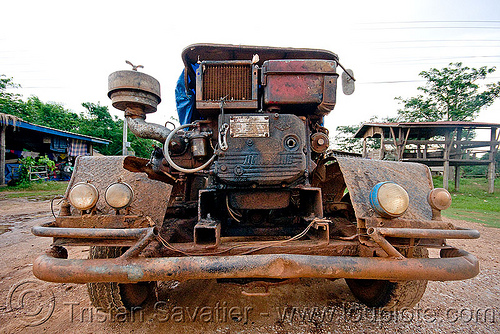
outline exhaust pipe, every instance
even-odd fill
[[[160,92],[160,84],[156,79],[146,74],[132,70],[133,71],[118,71],[109,75],[108,80],[108,96],[112,101],[112,106],[125,112],[125,116],[130,130],[133,134],[140,138],[151,139],[164,143],[166,139],[171,131],[164,126],[157,124],[145,122],[146,114],[156,112],[157,106],[161,101]]]
[[[126,110],[126,118],[128,127],[131,132],[138,137],[148,139],[153,139],[158,141],[164,144],[167,138],[171,131],[164,126],[157,124],[153,123],[149,123],[145,121],[145,116],[134,116],[128,115]]]

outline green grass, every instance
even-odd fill
[[[453,199],[451,207],[443,212],[444,216],[454,219],[460,219],[478,223],[482,223],[494,227],[500,228],[500,179],[495,180],[495,194],[487,194],[488,185],[486,178],[479,178],[477,179],[461,179],[459,192],[454,191],[454,184],[450,182],[450,192]],[[0,199],[23,198],[37,199],[41,200],[50,199],[65,192],[68,182],[35,182],[29,185],[21,185],[13,187],[0,187]],[[442,187],[442,177],[433,177],[435,187]]]
[[[444,216],[455,219],[460,219],[473,222],[485,224],[494,227],[500,228],[500,180],[495,180],[495,194],[488,194],[488,184],[486,178],[474,178],[472,179],[461,179],[460,182],[459,192],[455,191],[453,182],[449,182],[449,189],[453,199],[451,207],[443,212]],[[442,187],[442,177],[436,177],[433,179],[435,187]]]
[[[46,182],[34,182],[30,184],[23,184],[16,186],[8,187],[0,187],[0,199],[24,198],[44,200],[53,198],[55,196],[64,194],[68,183],[67,181],[48,181]]]

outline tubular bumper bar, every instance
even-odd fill
[[[454,249],[442,249],[440,258],[406,258],[402,259],[337,256],[329,256],[286,254],[276,254],[233,256],[205,256],[150,258],[142,258],[88,259],[90,260],[56,258],[49,255],[43,255],[37,258],[33,266],[34,275],[42,280],[61,283],[116,282],[126,283],[144,281],[231,278],[299,278],[306,277],[399,280],[437,280],[442,281],[467,279],[476,276],[479,271],[479,264],[476,257],[462,250]]]

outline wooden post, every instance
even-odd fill
[[[362,157],[365,158],[367,157],[367,145],[366,141],[367,139],[365,136],[363,139],[363,148]]]
[[[457,155],[454,157],[457,159],[462,159],[462,148],[460,143],[462,135],[462,128],[457,128],[456,137],[456,151]],[[459,191],[460,183],[460,166],[457,164],[455,167],[455,191]]]
[[[490,147],[490,161],[488,167],[488,193],[492,194],[494,191],[495,172],[495,158],[497,147],[498,146],[494,143],[497,139],[496,134],[497,128],[493,127],[492,126],[490,140],[491,140]]]
[[[448,190],[448,186],[449,172],[449,161],[445,161],[443,167],[444,167],[443,172],[443,188],[447,190]]]
[[[5,183],[5,163],[6,143],[6,132],[7,124],[0,126],[0,185],[4,185]]]
[[[447,190],[448,190],[448,184],[450,168],[449,161],[449,155],[451,143],[450,136],[450,132],[448,129],[445,134],[445,145],[443,155],[444,160],[443,169],[443,188]]]
[[[400,161],[400,157],[398,141],[397,141],[395,133],[392,127],[390,127],[390,133],[393,139],[394,145],[396,150],[397,160],[398,161]]]
[[[380,160],[382,160],[384,159],[385,151],[384,147],[385,143],[384,140],[385,142],[384,134],[382,130],[381,134],[380,145]]]

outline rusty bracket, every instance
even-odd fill
[[[393,246],[392,246],[378,230],[379,229],[369,228],[367,232],[368,235],[386,252],[389,257],[397,259],[404,259],[404,256]]]
[[[477,239],[480,235],[477,230],[467,229],[456,229],[452,230],[438,229],[427,229],[405,228],[377,228],[371,227],[367,229],[367,234],[391,257],[401,259],[405,257],[391,244],[384,237],[401,238],[409,238],[413,244],[415,239]]]
[[[124,229],[118,228],[81,228],[55,227],[53,222],[52,222],[32,227],[32,233],[36,236],[44,237],[80,239],[94,240],[98,239],[103,240],[138,240],[135,244],[128,249],[125,253],[121,255],[121,258],[126,259],[138,256],[143,249],[154,239],[158,236],[158,229],[154,226],[147,228],[128,228]]]
[[[195,244],[204,246],[209,247],[216,247],[220,245],[221,241],[221,227],[220,222],[214,220],[209,218],[199,221],[194,227],[194,240]]]
[[[36,236],[43,237],[66,238],[104,239],[118,239],[135,240],[140,238],[152,228],[128,228],[124,229],[118,228],[75,228],[55,227],[52,221],[49,223],[45,223],[41,225],[32,227],[32,233]]]
[[[312,226],[314,233],[311,233],[311,230],[309,231],[308,236],[319,241],[327,243],[329,242],[329,225],[331,222],[330,220],[315,218],[312,223]]]
[[[369,228],[368,231],[369,232],[373,230],[377,232],[386,237],[407,238],[439,239],[476,239],[480,237],[480,233],[476,230],[470,229],[456,229],[452,230],[438,229],[426,229],[404,228]]]
[[[141,239],[139,239],[137,243],[133,246],[129,248],[126,252],[121,255],[120,258],[124,259],[128,259],[133,257],[137,257],[145,247],[149,245],[151,241],[157,237],[159,233],[157,227],[153,227],[148,229],[148,230]]]

